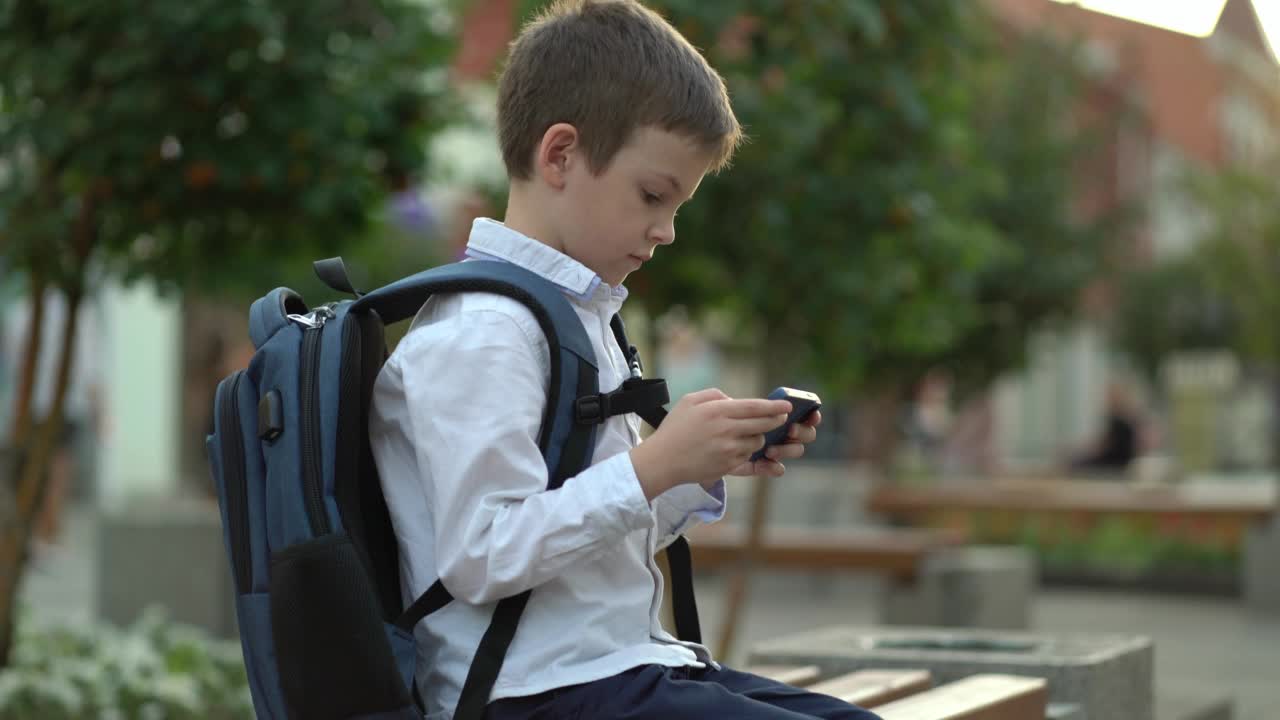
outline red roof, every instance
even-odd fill
[[[1208,43],[1203,39],[1048,0],[986,0],[1001,19],[1022,30],[1048,30],[1066,37],[1076,37],[1095,42],[1111,52],[1117,64],[1116,72],[1126,77],[1145,108],[1153,133],[1162,140],[1179,148],[1189,156],[1210,164],[1218,164],[1225,156],[1218,118],[1219,100],[1227,86],[1227,70],[1210,56]]]

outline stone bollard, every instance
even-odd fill
[[[1154,689],[1152,640],[1143,636],[1078,634],[1056,635],[985,630],[944,630],[936,628],[886,628],[832,627],[793,635],[758,644],[749,655],[749,665],[818,665],[824,677],[866,669],[928,669],[938,685],[983,672],[1041,677],[1047,679],[1051,703],[1062,706],[1076,704],[1088,720],[1153,720]]]
[[[1276,559],[1280,554],[1280,516],[1273,516],[1268,522],[1250,527],[1246,533],[1241,562],[1243,595],[1246,604],[1251,610],[1272,615],[1280,615],[1280,572],[1277,572]]]
[[[157,498],[135,503],[117,511],[104,511],[100,524],[98,604],[100,617],[121,626],[132,623],[146,606],[157,605],[165,608],[173,620],[204,628],[216,636],[227,638],[237,636],[231,573],[225,551],[218,505],[212,500]]]
[[[1025,629],[1031,626],[1031,609],[1037,583],[1037,567],[1032,551],[1016,546],[965,546],[940,550],[925,559],[915,585],[886,587],[881,597],[880,622],[887,625],[957,627],[1001,629]]]

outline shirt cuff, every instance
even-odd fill
[[[720,479],[708,490],[695,483],[685,484],[674,487],[656,498],[654,502],[654,510],[659,527],[667,534],[680,534],[692,520],[708,523],[716,522],[723,517],[726,508],[724,479]]]
[[[726,483],[722,477],[710,488],[705,490],[700,486],[696,486],[709,501],[709,502],[693,511],[693,515],[705,523],[715,522],[722,518],[725,512],[726,502]]]

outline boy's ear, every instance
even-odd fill
[[[568,173],[574,162],[581,161],[578,130],[570,123],[556,123],[547,129],[543,136],[535,158],[535,170],[547,184],[558,190],[563,188],[567,180]]]

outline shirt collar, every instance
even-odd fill
[[[487,218],[476,218],[473,223],[465,254],[467,258],[478,260],[493,260],[511,263],[527,269],[559,286],[567,294],[583,302],[599,299],[611,299],[620,304],[627,297],[628,291],[624,286],[610,287],[597,274],[573,258],[515,230],[498,221]]]

